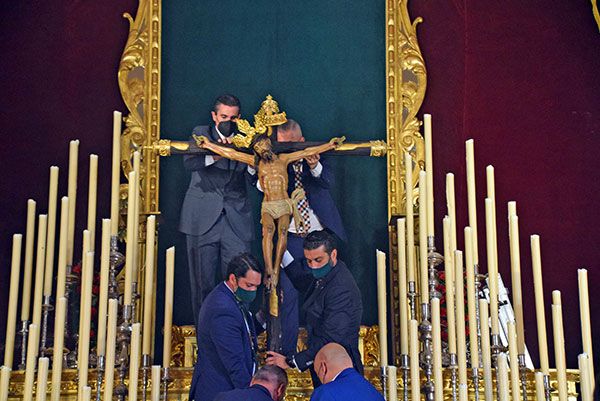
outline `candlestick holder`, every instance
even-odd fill
[[[408,283],[408,292],[407,294],[409,299],[410,313],[410,319],[413,320],[417,320],[417,309],[416,311],[417,306],[416,299],[418,295],[416,291],[416,285],[415,281],[411,281],[409,282]]]
[[[453,401],[456,401],[458,398],[458,391],[457,384],[458,386],[457,375],[457,371],[458,367],[457,362],[457,356],[455,353],[451,353],[450,355],[449,353],[449,362],[448,369],[450,369],[451,375],[451,385],[452,397]]]
[[[410,368],[409,359],[409,355],[405,354],[400,354],[400,368],[402,372],[403,394],[403,401],[409,401],[409,388],[408,384],[409,380],[409,372]]]
[[[381,371],[381,383],[382,387],[383,399],[387,401],[388,397],[387,378],[387,366],[382,366],[380,367]]]
[[[545,394],[545,400],[547,401],[551,401],[551,392],[550,379],[549,375],[545,375],[544,374],[543,379]]]
[[[428,282],[429,286],[429,295],[430,299],[435,298],[441,299],[441,293],[437,290],[438,284],[437,270],[436,267],[443,262],[444,259],[442,255],[436,252],[435,244],[435,240],[434,236],[427,236],[428,256],[427,258],[428,262],[428,266],[429,278]],[[425,300],[428,302],[430,300]]]
[[[519,354],[518,357],[519,367],[521,386],[523,394],[523,401],[527,401],[527,376],[526,374],[527,372],[525,354]],[[514,397],[515,399],[518,397]]]
[[[435,401],[435,388],[432,380],[433,372],[433,354],[432,331],[432,325],[430,321],[430,307],[429,303],[421,303],[421,309],[422,319],[419,325],[420,339],[423,346],[420,356],[420,365],[425,374],[426,380],[422,387],[422,391],[425,397],[425,401]]]
[[[118,245],[118,236],[112,235],[110,242],[110,254],[109,261],[110,259],[109,270],[109,278],[108,297],[111,299],[119,299],[118,283],[117,278],[118,273],[118,269],[124,264],[125,258],[123,254],[119,252]]]
[[[475,401],[479,401],[480,398],[479,393],[479,368],[477,367],[472,367],[472,378],[474,390],[474,399]]]
[[[105,356],[100,354],[97,358],[97,375],[96,396],[96,401],[101,401],[101,390],[104,377],[105,367]]]
[[[120,351],[118,360],[119,384],[115,387],[114,392],[119,400],[120,401],[124,401],[128,393],[128,389],[124,382],[125,381],[125,377],[128,371],[129,363],[128,347],[130,340],[132,328],[131,317],[132,309],[132,305],[123,305],[123,320],[118,329],[117,347]]]
[[[151,358],[151,356],[147,354],[143,354],[142,357],[142,401],[146,401],[147,397],[147,389],[149,378],[152,363]]]
[[[41,339],[40,350],[40,357],[45,357],[47,337],[48,325],[49,312],[55,309],[54,308],[51,303],[51,296],[44,296],[43,301],[42,310],[43,310]]]
[[[477,345],[479,357],[478,360],[481,365],[477,367],[482,367],[481,329],[481,321],[480,314],[479,299],[484,295],[481,293],[482,283],[486,277],[486,276],[479,273],[479,265],[474,263],[475,294],[476,298],[475,307],[476,314],[477,332]]]
[[[172,380],[172,379],[169,374],[169,367],[164,367],[163,369],[163,373],[161,381],[162,383],[162,400],[167,401],[168,397],[168,385]]]
[[[77,286],[79,278],[76,274],[73,274],[71,265],[67,265],[65,280],[65,291],[64,295],[66,299],[65,321],[64,340],[67,351],[64,361],[64,366],[67,368],[76,368],[77,354],[77,348],[78,334],[76,333],[72,335],[69,329],[69,315],[68,311],[72,293]],[[69,351],[69,347],[73,347],[73,351]]]
[[[29,322],[28,320],[22,320],[22,326],[19,332],[21,336],[21,359],[18,365],[18,370],[25,370],[26,363],[27,345],[28,328]],[[8,367],[12,369],[12,365]]]

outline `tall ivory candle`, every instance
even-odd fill
[[[1,366],[0,369],[0,401],[8,401],[9,383],[10,383],[11,369],[7,366]]]
[[[479,354],[477,318],[476,304],[477,298],[475,283],[475,271],[473,245],[473,233],[471,227],[465,227],[464,231],[465,243],[465,256],[466,266],[465,264],[467,283],[467,298],[469,326],[469,339],[471,363],[472,367],[479,367]]]
[[[31,285],[33,270],[33,254],[34,244],[35,226],[36,202],[29,198],[27,205],[27,225],[25,239],[25,256],[24,265],[23,288],[22,298],[21,321],[28,321],[30,316],[31,300]]]
[[[424,123],[425,143],[426,171],[427,193],[427,236],[434,236],[434,202],[433,179],[433,167],[432,144],[431,114],[424,114]]]
[[[49,359],[45,357],[41,357],[38,361],[37,389],[36,392],[36,401],[46,401],[46,394],[48,374]]]
[[[80,285],[80,314],[78,334],[79,332],[80,334],[83,329],[84,320],[82,318],[82,314],[85,307],[85,303],[86,295],[84,291],[86,280],[87,282],[86,275],[89,271],[87,268],[87,260],[86,256],[90,249],[90,235],[87,229],[83,231],[82,247],[82,251]],[[80,359],[80,352],[78,352],[78,366],[81,366]],[[78,351],[82,345],[82,341],[78,341]]]
[[[441,322],[440,306],[440,302],[439,298],[432,298],[431,302],[432,330],[433,360],[433,369],[435,396],[435,401],[443,401],[443,394],[444,384],[443,379],[442,356]]]
[[[82,389],[81,401],[90,401],[91,399],[91,387],[86,385]]]
[[[421,303],[424,304],[429,302],[428,269],[428,257],[427,240],[426,221],[427,211],[426,202],[428,189],[426,182],[426,173],[421,170],[419,177],[419,239],[420,271],[420,281]]]
[[[68,214],[69,202],[68,197],[61,197],[60,237],[59,242],[59,252],[57,272],[57,291],[56,300],[57,300],[65,295],[66,285],[66,271],[67,243],[68,221]]]
[[[137,401],[138,380],[140,360],[140,323],[134,323],[132,326],[132,331],[130,353],[129,381],[129,394],[128,401]]]
[[[459,398],[458,396],[459,401],[468,401],[468,385],[466,384],[459,384],[458,388],[458,392]]]
[[[120,175],[120,145],[122,121],[122,114],[117,111],[113,111],[113,138],[111,178],[111,213],[110,217],[111,221],[111,236],[115,236],[118,234],[119,212]]]
[[[97,346],[97,356],[105,356],[106,336],[107,306],[108,296],[108,289],[110,258],[110,233],[111,223],[110,219],[102,219],[102,234],[100,268],[100,281],[98,311],[98,323]]]
[[[67,255],[67,266],[73,266],[74,239],[75,228],[76,208],[77,182],[78,166],[78,158],[79,140],[74,140],[70,141],[69,154],[68,189],[69,207],[68,230]]]
[[[140,190],[141,168],[140,151],[134,152],[133,163],[135,174],[135,188],[134,193],[135,197],[134,218],[134,236],[133,261],[133,282],[138,283],[139,281],[138,275],[139,273],[139,248],[138,244],[139,234],[139,217],[141,208],[140,201]]]
[[[106,344],[105,377],[104,400],[113,400],[114,376],[115,352],[116,342],[117,319],[118,315],[118,301],[115,299],[109,299],[108,304],[108,314],[107,331]]]
[[[484,381],[485,397],[486,400],[493,400],[493,386],[491,352],[490,341],[489,318],[489,304],[487,300],[483,299],[479,299],[480,323],[481,321],[480,331],[481,337],[482,360]]]
[[[466,164],[467,186],[468,208],[468,217],[469,225],[473,231],[474,264],[479,265],[478,252],[478,239],[476,201],[476,187],[475,172],[474,149],[474,143],[473,139],[466,140]]]
[[[497,370],[498,379],[497,383],[498,391],[498,401],[509,401],[509,388],[508,371],[507,358],[505,353],[500,353],[497,358],[498,367]]]
[[[94,154],[91,154],[89,164],[88,196],[87,230],[90,230],[90,250],[95,251],[95,238],[97,195],[98,160],[98,156]]]
[[[544,299],[543,284],[541,258],[540,245],[540,240],[539,235],[533,235],[530,237],[532,258],[532,265],[534,281],[534,285],[536,312],[537,331],[538,337],[539,350],[541,370],[544,375],[549,375],[549,364],[547,338]]]
[[[512,293],[513,304],[516,320],[517,344],[518,350],[518,354],[525,355],[524,322],[521,280],[520,252],[519,237],[519,232],[518,217],[515,215],[510,215],[509,218],[510,255],[511,265],[511,271]]]
[[[396,366],[387,366],[388,386],[388,396],[387,401],[398,401],[397,392],[397,370]]]
[[[39,328],[41,324],[42,305],[42,301],[44,282],[44,275],[45,253],[46,246],[47,224],[47,215],[39,215],[38,220],[38,234],[37,243],[36,268],[33,308],[32,322]]]
[[[84,300],[82,303],[82,309],[80,312],[80,318],[83,323],[80,327],[79,338],[80,347],[79,348],[80,355],[79,356],[80,364],[78,365],[79,369],[79,393],[83,395],[83,387],[88,385],[89,354],[90,338],[91,308],[92,285],[94,266],[94,252],[89,251],[85,255],[86,262],[83,268],[87,270],[85,273],[85,279],[82,283],[82,299]]]
[[[516,330],[516,326],[514,321],[508,321],[508,335],[509,351],[510,371],[510,375],[511,391],[514,399],[520,399],[520,384],[518,354],[517,335]]]
[[[52,376],[51,382],[52,384],[51,401],[60,401],[62,368],[64,343],[65,317],[66,317],[67,299],[63,296],[57,299],[56,308],[54,332],[53,357]]]
[[[409,310],[407,294],[407,275],[406,252],[406,241],[405,234],[406,228],[405,226],[406,220],[402,218],[397,220],[398,242],[398,254],[399,264],[398,268],[399,282],[399,307],[400,311],[399,315],[400,321],[400,335],[401,355],[408,355],[408,330]]]
[[[407,260],[408,269],[407,272],[407,282],[414,282],[416,273],[415,255],[414,225],[413,193],[412,157],[409,152],[404,153],[406,193],[406,216]]]
[[[386,254],[378,250],[376,251],[377,269],[377,285],[378,307],[379,336],[380,348],[380,366],[384,367],[388,365],[387,352],[387,308],[386,299],[387,301],[386,292]]]
[[[466,350],[466,331],[464,307],[464,285],[463,262],[462,251],[455,251],[455,292],[457,331],[457,358],[458,362],[459,384],[467,384],[467,373]]]
[[[414,400],[420,400],[420,377],[419,354],[418,326],[418,322],[414,319],[410,321],[409,328],[409,332],[410,338],[409,342],[410,364],[410,377],[411,399]]]
[[[498,300],[498,280],[497,259],[495,235],[495,224],[493,202],[490,198],[485,198],[486,222],[486,236],[488,260],[488,277],[490,300],[491,332],[492,335],[499,335]]]
[[[581,401],[593,401],[593,388],[590,377],[590,373],[589,369],[590,361],[587,354],[583,353],[578,356],[578,366],[580,373],[580,383]]]
[[[536,400],[540,401],[544,401],[546,400],[545,393],[544,378],[544,374],[543,373],[538,371],[539,372],[535,372],[535,382]]]
[[[12,369],[15,336],[16,328],[16,321],[18,297],[20,273],[20,266],[22,242],[22,234],[13,234],[13,240],[11,270],[9,297],[9,303],[6,333],[6,342],[4,360],[4,365]]]
[[[129,174],[128,195],[127,224],[127,237],[126,250],[125,277],[124,300],[124,305],[132,305],[132,288],[134,269],[133,262],[134,264],[134,253],[136,245],[135,228],[134,230],[135,220],[135,187],[136,173],[132,170]]]
[[[448,352],[451,354],[456,354],[456,325],[455,316],[454,287],[454,269],[452,264],[454,256],[451,250],[450,237],[450,229],[451,223],[450,219],[447,215],[443,220],[444,255],[444,258],[446,298],[448,342]]]
[[[161,367],[158,365],[153,365],[151,372],[151,401],[160,401],[160,387]]]
[[[27,349],[26,366],[24,382],[23,399],[25,401],[31,401],[33,398],[33,391],[37,356],[38,354],[39,326],[35,324],[29,324],[29,335]]]
[[[57,198],[58,184],[59,168],[53,165],[50,169],[50,182],[48,204],[48,215],[45,262],[45,276],[43,294],[45,296],[51,296],[52,292],[53,276],[53,271],[55,248],[56,220]]]
[[[593,359],[591,324],[588,287],[587,269],[578,269],[578,282],[579,296],[580,314],[582,338],[583,350],[589,357],[589,371],[592,388],[595,386],[595,381]]]
[[[560,401],[567,401],[568,391],[567,387],[566,366],[566,360],[564,338],[561,295],[560,291],[554,290],[552,293],[552,311],[553,331],[556,369],[557,373],[558,391]]]
[[[152,333],[152,313],[153,303],[155,299],[154,292],[154,277],[155,245],[156,217],[153,215],[148,217],[147,221],[146,244],[146,261],[145,278],[143,324],[143,347],[142,347],[144,355],[151,355]]]
[[[164,330],[163,357],[163,368],[169,367],[171,355],[171,342],[172,320],[173,298],[174,280],[175,247],[167,248],[166,255],[166,273],[165,306]]]

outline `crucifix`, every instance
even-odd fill
[[[262,246],[266,277],[265,282],[268,294],[268,342],[269,350],[280,352],[282,347],[281,326],[279,312],[282,295],[278,285],[281,261],[287,246],[287,232],[292,215],[296,224],[302,225],[303,220],[299,215],[299,205],[305,197],[302,189],[296,190],[288,196],[288,173],[287,168],[289,164],[307,157],[319,154],[381,156],[386,154],[387,146],[384,141],[373,141],[362,143],[344,143],[345,137],[332,139],[328,142],[312,142],[272,143],[269,137],[272,132],[272,127],[286,122],[285,113],[280,113],[276,102],[269,95],[254,118],[254,127],[247,120],[239,119],[236,122],[240,134],[233,136],[233,145],[217,144],[202,136],[194,136],[195,143],[162,140],[151,147],[162,156],[177,154],[195,154],[210,153],[245,163],[257,169],[259,183],[264,193],[261,210]],[[276,247],[273,241],[276,237]]]

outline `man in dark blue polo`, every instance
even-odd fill
[[[198,359],[196,363],[190,391],[190,400],[203,401],[213,401],[218,393],[238,388],[245,388],[249,386],[253,374],[256,370],[257,335],[252,315],[247,308],[254,299],[262,277],[262,269],[256,259],[248,253],[243,253],[232,259],[228,266],[225,281],[216,286],[206,298],[200,309],[197,328]]]
[[[245,389],[237,389],[218,394],[214,401],[282,401],[284,398],[288,382],[287,374],[284,370],[274,365],[265,365],[258,370],[253,377],[250,386]]]
[[[310,400],[313,401],[328,401],[349,400],[372,401],[384,401],[383,397],[375,388],[375,387],[353,368],[352,360],[344,348],[340,344],[334,343],[329,343],[321,348],[317,354],[314,361],[314,368],[320,380],[323,384],[314,390]]]

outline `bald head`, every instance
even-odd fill
[[[288,119],[285,123],[277,127],[277,141],[282,142],[303,142],[304,139],[300,125],[294,120]]]
[[[314,364],[314,368],[322,383],[325,384],[333,380],[339,373],[348,368],[352,368],[353,364],[351,359],[344,347],[337,343],[329,343],[322,347],[315,357]]]

